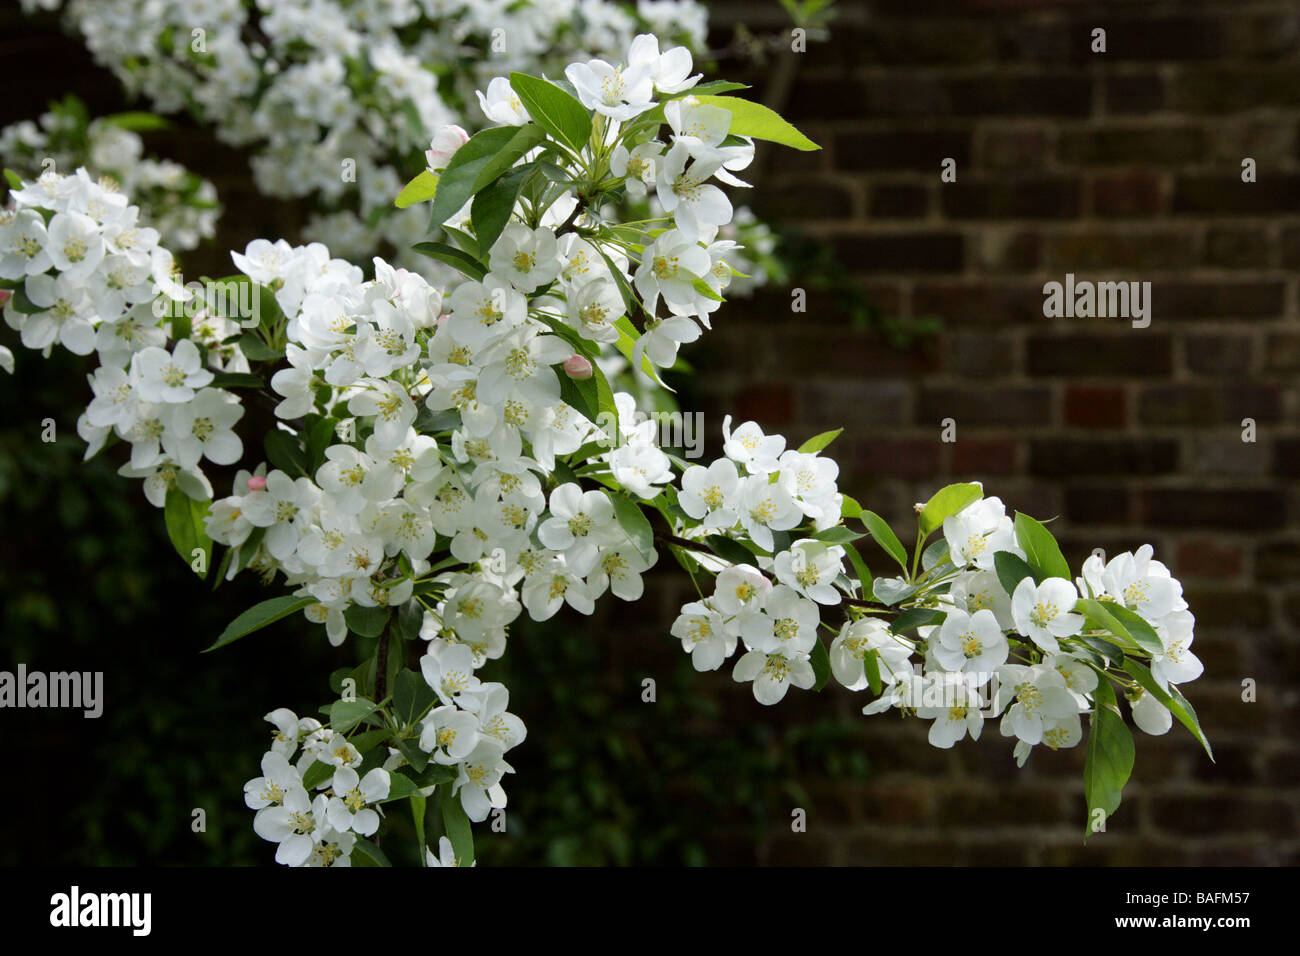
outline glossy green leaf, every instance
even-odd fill
[[[1043,574],[1034,576],[1040,581],[1045,577],[1059,577],[1069,581],[1073,580],[1070,568],[1051,532],[1040,522],[1017,511],[1014,523],[1017,542],[1025,552],[1028,563]]]
[[[422,716],[436,698],[436,694],[424,679],[421,673],[411,669],[403,669],[397,676],[393,686],[392,713],[403,725],[410,725]]]
[[[864,509],[861,515],[861,520],[877,543],[902,567],[906,570],[906,551],[897,537],[884,519],[875,513]]]
[[[471,206],[471,221],[480,249],[486,251],[491,250],[513,213],[524,180],[533,171],[528,165],[511,168],[493,183],[475,194]]]
[[[412,246],[413,251],[449,265],[469,278],[477,281],[482,279],[487,273],[487,268],[470,254],[449,244],[435,241],[423,241]]]
[[[946,486],[935,493],[922,509],[918,521],[923,540],[943,525],[946,518],[959,512],[982,497],[982,490],[979,485],[972,483],[957,483]]]
[[[470,137],[468,141],[458,149],[440,176],[430,215],[430,228],[437,227],[459,211],[474,195],[473,185],[481,172],[513,137],[518,130],[510,126],[484,129]]]
[[[576,152],[581,152],[591,136],[592,122],[590,113],[574,96],[546,80],[513,71],[509,77],[511,86],[519,97],[532,120],[557,140]]]
[[[821,148],[773,110],[761,104],[731,96],[705,94],[695,97],[704,104],[722,107],[732,113],[732,123],[729,131],[732,135],[745,136],[789,146],[801,151],[817,150]]]
[[[994,557],[995,570],[999,581],[1006,592],[1009,596],[1014,595],[1015,589],[1025,577],[1034,577],[1033,569],[1020,557],[1010,552],[995,552]]]
[[[282,596],[263,601],[239,615],[222,633],[214,643],[204,651],[207,652],[228,644],[303,609],[317,602],[311,597]]]
[[[626,533],[633,544],[646,560],[654,560],[655,552],[653,530],[641,507],[627,496],[616,492],[610,492],[609,496],[613,504],[617,522]]]
[[[201,556],[202,571],[194,571],[202,579],[206,579],[210,566],[213,544],[205,529],[205,520],[209,512],[210,502],[193,500],[176,486],[167,490],[164,509],[164,521],[169,538],[180,557],[194,570],[194,562]]]
[[[441,802],[445,833],[451,843],[459,866],[470,866],[474,859],[474,845],[471,825],[458,796],[450,793],[445,793]]]
[[[821,640],[817,638],[810,655],[810,661],[813,668],[815,681],[813,689],[820,692],[825,686],[831,674],[831,670],[828,651]]]
[[[406,208],[413,205],[431,200],[436,196],[439,180],[438,174],[426,169],[413,178],[399,193],[394,202],[395,207]]]
[[[1132,735],[1122,718],[1109,680],[1102,676],[1093,694],[1094,706],[1089,722],[1084,774],[1085,795],[1088,809],[1088,820],[1084,834],[1091,833],[1095,814],[1099,809],[1106,819],[1120,806],[1123,788],[1130,776],[1134,761],[1135,750]]]
[[[1175,685],[1170,684],[1168,691],[1160,687],[1148,667],[1142,663],[1131,658],[1125,658],[1122,665],[1125,670],[1138,681],[1141,686],[1167,708],[1176,719],[1186,727],[1201,744],[1213,763],[1214,758],[1211,746],[1200,725],[1195,710]]]
[[[362,837],[357,837],[351,855],[351,859],[354,866],[391,867],[392,863],[379,847],[371,841]]]
[[[803,443],[797,450],[800,453],[812,454],[823,450],[843,432],[843,428],[839,428],[831,431],[824,432],[814,436]]]
[[[529,123],[517,128],[516,132],[482,168],[472,185],[472,191],[476,193],[483,189],[512,167],[526,154],[545,140],[545,130],[536,123]]]
[[[375,711],[378,705],[374,702],[364,698],[358,698],[354,700],[337,700],[330,705],[329,716],[330,727],[337,733],[346,733]]]

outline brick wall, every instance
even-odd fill
[[[937,315],[945,328],[929,345],[901,351],[849,323],[831,295],[810,289],[807,314],[792,314],[787,289],[727,307],[692,361],[710,370],[703,398],[715,420],[728,409],[801,439],[840,425],[841,488],[897,523],[946,480],[979,479],[1014,508],[1051,518],[1073,563],[1098,546],[1112,553],[1150,541],[1186,587],[1207,675],[1188,692],[1217,751],[1212,765],[1184,733],[1139,738],[1136,774],[1109,832],[1080,844],[1082,753],[1036,753],[1019,773],[993,726],[985,742],[944,753],[926,748],[921,727],[858,717],[875,775],[852,789],[816,781],[810,833],[772,843],[766,859],[887,862],[1272,864],[1297,861],[1297,710],[1300,433],[1295,383],[1300,360],[1296,267],[1300,265],[1300,3],[907,2],[850,3],[827,39],[798,56],[783,112],[825,148],[809,155],[769,149],[755,208],[788,227],[829,242],[881,309],[906,324]],[[1154,318],[1145,330],[1118,319],[1044,319],[1042,284],[1069,272],[1083,278],[1151,281]],[[753,5],[715,4],[719,42]],[[1106,28],[1108,53],[1089,52],[1092,28]],[[1242,158],[1256,159],[1258,182],[1241,182]],[[940,421],[955,418],[957,442],[940,441]],[[1245,677],[1258,682],[1258,702],[1240,701]],[[946,156],[957,161],[957,182],[939,181]],[[1242,419],[1257,422],[1257,441],[1242,442]],[[771,66],[747,77],[763,92]]]
[[[724,673],[697,676],[699,692],[718,697],[722,715],[699,732],[725,735],[727,724],[761,722],[781,731],[830,712],[857,728],[872,777],[850,784],[811,769],[806,780],[808,833],[790,835],[784,813],[757,843],[749,827],[700,815],[713,863],[1297,863],[1297,696],[1300,546],[1296,485],[1300,464],[1295,376],[1300,367],[1296,269],[1300,262],[1300,3],[1055,3],[1030,0],[884,0],[866,5],[841,0],[842,21],[794,61],[788,92],[775,103],[825,149],[812,155],[764,148],[756,207],[789,230],[830,243],[881,312],[908,326],[934,316],[944,321],[939,336],[902,350],[852,322],[837,297],[809,288],[807,313],[792,314],[786,289],[729,304],[689,359],[705,370],[693,396],[715,434],[726,411],[757,419],[797,441],[833,426],[847,429],[835,446],[845,490],[896,523],[910,520],[911,505],[951,479],[980,479],[1013,508],[1051,518],[1073,562],[1097,546],[1112,553],[1150,541],[1186,586],[1208,675],[1188,689],[1219,759],[1212,765],[1180,728],[1163,738],[1139,737],[1136,774],[1108,831],[1083,846],[1082,751],[1035,754],[1021,772],[992,724],[983,743],[936,752],[917,723],[859,716],[860,695],[792,693],[779,708],[762,708]],[[36,114],[47,96],[75,88],[100,112],[122,106],[74,42],[25,27],[0,38],[10,78],[3,121]],[[665,629],[687,594],[682,579],[664,573],[637,610],[602,610],[591,630],[611,643],[609,680],[636,702],[641,677],[665,669],[679,653]],[[243,157],[190,133],[154,138],[160,148],[216,179],[229,209],[217,250],[288,230],[298,210],[252,200]],[[1151,281],[1155,316],[1146,330],[1112,320],[1043,318],[1041,284],[1065,275]],[[739,15],[756,30],[780,21],[775,2],[714,4],[720,46]],[[220,274],[225,258],[212,249],[189,260],[190,268]],[[748,76],[761,93],[782,73],[770,64]],[[1093,26],[1107,29],[1108,54],[1087,52]],[[1258,183],[1240,182],[1242,157],[1258,161]],[[957,183],[938,181],[942,158],[957,160]],[[1240,702],[1242,679],[1258,681],[1258,703]],[[957,442],[940,442],[940,420],[956,419]],[[1241,442],[1241,419],[1257,421],[1257,442]],[[683,781],[681,787],[726,787],[726,780]]]

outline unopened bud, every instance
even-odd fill
[[[431,170],[437,171],[445,168],[455,153],[469,138],[467,132],[457,125],[448,125],[439,130],[431,142],[431,146],[425,153],[428,166]]]
[[[9,302],[12,297],[12,293],[8,290],[0,290],[0,307],[4,306]]]
[[[265,478],[260,476],[255,476],[247,479],[247,485],[249,492],[265,490],[267,483]]]
[[[581,355],[574,354],[564,362],[564,369],[569,378],[576,380],[586,380],[591,378],[593,374],[593,368],[591,362]]]

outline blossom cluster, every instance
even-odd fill
[[[749,422],[725,435],[725,458],[684,471],[677,494],[680,533],[689,541],[720,533],[755,546],[753,563],[732,563],[717,574],[712,595],[684,605],[672,629],[698,671],[716,670],[743,645],[732,672],[736,681],[752,683],[754,697],[763,705],[781,701],[791,686],[807,690],[817,683],[813,663],[819,624],[835,635],[827,652],[827,672],[849,691],[872,689],[875,698],[863,708],[864,715],[896,710],[930,720],[929,743],[945,750],[968,735],[978,740],[986,715],[1000,717],[1000,733],[1016,739],[1015,757],[1022,767],[1035,745],[1071,748],[1082,739],[1081,715],[1094,711],[1093,694],[1108,663],[1086,639],[1099,631],[1078,608],[1081,599],[1118,604],[1146,623],[1160,643],[1150,653],[1150,675],[1161,690],[1198,678],[1204,667],[1190,649],[1195,623],[1178,582],[1147,546],[1105,560],[1094,552],[1077,578],[1026,574],[1011,587],[995,560],[1002,553],[1029,567],[1014,523],[999,498],[978,496],[942,519],[942,539],[928,555],[924,575],[875,580],[870,591],[844,569],[849,536],[802,537],[781,548],[773,537],[803,526],[807,532],[843,531],[835,462],[819,455],[785,451],[785,439]],[[1137,682],[1128,689],[1133,722],[1148,734],[1165,734],[1173,724],[1169,708]],[[924,611],[908,628],[873,613],[891,606]],[[844,608],[844,621],[837,631],[823,622],[820,606]]]
[[[419,848],[425,865],[473,862],[469,825],[505,808],[506,753],[526,738],[503,685],[482,678],[521,616],[545,621],[566,606],[586,615],[607,591],[628,602],[643,596],[642,577],[668,549],[700,590],[670,628],[699,670],[716,670],[744,644],[732,672],[765,705],[834,677],[851,690],[872,690],[866,713],[895,709],[931,720],[930,741],[941,748],[981,732],[985,697],[1022,763],[1034,745],[1071,746],[1081,738],[1081,714],[1116,735],[1113,684],[1129,697],[1137,725],[1153,733],[1196,718],[1176,687],[1201,673],[1190,647],[1194,623],[1177,583],[1146,547],[1103,563],[1091,558],[1076,581],[1046,526],[1006,509],[976,484],[949,485],[918,509],[919,536],[911,562],[887,524],[840,491],[828,433],[794,448],[753,422],[722,424],[723,458],[696,466],[664,450],[630,394],[614,391],[598,362],[606,345],[653,380],[710,327],[733,277],[737,244],[721,236],[735,213],[720,184],[740,188],[757,138],[806,143],[794,127],[726,95],[735,85],[700,85],[689,51],[639,34],[618,60],[584,59],[566,67],[567,88],[522,73],[494,79],[477,93],[496,125],[471,136],[449,123],[433,136],[421,171],[397,198],[430,203],[435,239],[416,247],[456,275],[444,285],[375,257],[371,276],[322,245],[256,239],[231,256],[238,274],[209,282],[252,310],[180,283],[175,261],[120,193],[80,171],[16,184],[0,222],[0,280],[6,291],[5,319],[28,348],[98,355],[90,403],[77,425],[92,454],[119,442],[130,447],[122,474],[141,479],[183,556],[224,546],[217,582],[250,570],[288,590],[236,617],[216,647],[297,611],[361,653],[360,666],[339,679],[327,723],[279,709],[268,716],[276,736],[245,798],[279,863],[333,865],[386,859],[373,841],[387,803],[407,798],[422,834],[426,799],[437,795],[451,852]],[[903,569],[900,578],[873,578],[853,544],[869,533]],[[245,462],[246,393],[267,404],[259,455]],[[659,214],[630,223],[607,216],[624,195],[654,193]],[[214,500],[208,470],[238,467],[227,496]]]
[[[514,70],[541,74],[580,56],[618,56],[639,29],[700,50],[707,30],[707,10],[695,0],[641,0],[633,7],[603,0],[528,0],[517,4],[482,0],[297,0],[291,3],[263,0],[70,0],[62,5],[69,23],[81,34],[97,62],[114,72],[130,94],[146,96],[160,114],[189,111],[213,126],[223,142],[257,148],[251,162],[256,186],[263,194],[280,198],[311,197],[321,208],[304,231],[306,238],[327,241],[336,254],[353,260],[368,257],[382,240],[404,250],[422,237],[424,224],[418,216],[389,214],[403,164],[448,122],[479,126],[473,91],[491,78]],[[23,0],[26,9],[58,9],[61,0]]]
[[[70,171],[83,165],[100,177],[111,177],[141,210],[142,216],[159,234],[162,245],[182,252],[196,247],[202,240],[213,237],[221,209],[214,184],[173,161],[145,156],[143,140],[133,127],[154,125],[159,121],[137,113],[89,119],[81,102],[70,95],[40,116],[38,121],[22,120],[0,130],[0,162],[22,174],[38,175],[52,164],[55,170]]]

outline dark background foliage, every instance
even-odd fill
[[[1036,754],[1021,772],[993,726],[981,744],[940,752],[924,745],[924,727],[855,714],[861,698],[832,690],[763,709],[725,673],[695,675],[666,630],[689,587],[665,557],[642,603],[515,629],[506,659],[493,665],[530,734],[511,757],[509,832],[478,838],[484,863],[1296,863],[1297,854],[1300,514],[1296,374],[1300,367],[1296,269],[1300,262],[1300,3],[1267,0],[1237,6],[1198,0],[1102,3],[1037,0],[841,3],[839,20],[801,56],[755,55],[745,36],[783,27],[777,3],[711,3],[724,75],[748,81],[826,149],[813,155],[761,149],[754,205],[794,237],[791,285],[808,289],[808,312],[792,314],[786,288],[729,304],[689,360],[710,372],[683,392],[683,407],[705,412],[713,454],[723,413],[755,418],[796,441],[841,424],[842,488],[897,523],[946,480],[979,478],[1013,508],[1052,518],[1072,561],[1099,545],[1111,553],[1149,541],[1186,585],[1208,674],[1187,690],[1217,751],[1212,765],[1184,734],[1139,739],[1137,770],[1109,832],[1082,844],[1081,752]],[[307,714],[328,696],[325,677],[348,659],[295,620],[208,657],[197,652],[262,591],[245,579],[211,594],[169,550],[158,514],[106,462],[81,463],[74,419],[87,398],[83,362],[18,353],[18,375],[0,378],[1,666],[106,671],[106,713],[97,722],[58,712],[0,711],[6,764],[25,805],[4,829],[0,863],[269,863],[240,797],[266,741],[260,715],[279,705]],[[6,7],[0,25],[6,89],[0,123],[36,116],[48,99],[73,90],[98,114],[126,106],[116,85],[49,19],[27,21]],[[149,143],[216,180],[227,210],[218,241],[186,258],[188,272],[228,273],[225,251],[255,236],[293,235],[302,210],[254,194],[244,157],[183,124]],[[1041,317],[1041,285],[1065,274],[1154,282],[1152,328]],[[1093,27],[1108,29],[1108,54],[1087,52]],[[943,157],[958,160],[958,183],[938,182]],[[790,833],[791,808],[808,810],[808,833]],[[1258,160],[1259,182],[1240,183],[1243,156]],[[957,419],[958,441],[940,442],[939,421]],[[58,442],[39,441],[44,417],[58,421]],[[207,833],[190,832],[193,808],[207,810]],[[1258,441],[1241,442],[1241,419],[1257,421]],[[657,680],[657,703],[641,702],[643,678]],[[1242,703],[1241,680],[1257,681],[1258,702]]]

